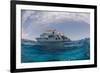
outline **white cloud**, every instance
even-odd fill
[[[47,29],[51,24],[52,26],[52,23],[59,23],[63,22],[67,20],[80,21],[82,21],[89,24],[90,22],[90,17],[89,13],[82,13],[68,12],[57,12],[43,11],[39,11],[25,10],[22,14],[22,29],[25,31],[21,31],[23,32],[21,33],[25,35],[25,33],[27,33],[28,31],[28,34],[27,35],[32,34],[32,33],[35,34],[35,32],[41,32],[39,31],[43,32],[40,30],[45,29],[43,30]],[[33,32],[29,32],[30,30],[31,30],[34,29],[34,31]],[[38,28],[39,26],[39,30]],[[24,35],[23,37],[25,37]],[[25,27],[27,28],[24,28]]]
[[[23,24],[28,18],[33,19],[33,23],[39,23],[37,24],[41,23],[45,23],[46,24],[54,22],[58,22],[59,21],[60,22],[67,19],[68,20],[72,19],[73,20],[77,21],[80,20],[85,22],[89,24],[89,13],[78,13],[72,12],[74,13],[70,12],[49,12],[45,11],[47,12],[43,11],[38,12],[40,11],[29,11],[31,10],[28,11],[26,10],[22,17],[24,18],[22,18],[23,20]],[[34,19],[37,19],[35,22]]]
[[[69,12],[41,12],[41,14],[38,20],[44,23],[58,22],[60,22],[66,20],[71,20],[69,19],[77,21],[80,20],[88,23],[89,25],[89,14],[87,13],[77,13],[73,12],[75,13]],[[37,20],[37,22],[38,22],[38,21]]]

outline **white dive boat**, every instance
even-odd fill
[[[54,29],[52,30],[48,30],[40,35],[40,37],[36,38],[38,43],[41,45],[44,45],[49,48],[58,48],[56,49],[60,48],[63,48],[64,46],[64,42],[71,42],[71,40],[63,34],[59,32],[58,32]]]

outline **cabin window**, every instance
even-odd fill
[[[55,37],[52,35],[47,36],[50,38],[51,38]]]
[[[47,40],[48,40],[48,38],[44,38]]]
[[[60,39],[59,35],[57,35],[57,38]]]
[[[55,38],[56,40],[58,39],[56,38]]]

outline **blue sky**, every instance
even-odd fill
[[[36,37],[39,37],[39,35],[49,29],[56,29],[58,31],[63,33],[68,37],[73,40],[77,40],[85,38],[90,36],[90,14],[85,12],[81,13],[83,12],[65,12],[61,11],[63,12],[53,11],[44,11],[28,10],[21,10],[21,17],[22,33],[22,38],[25,39],[35,40]]]

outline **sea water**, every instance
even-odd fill
[[[42,62],[57,61],[73,61],[82,60],[86,60],[90,59],[90,43],[85,41],[83,41],[81,46],[76,46],[68,47],[64,47],[60,49],[51,49],[53,48],[48,49],[44,46],[43,45],[39,45],[35,44],[36,45],[28,44],[21,44],[21,62],[23,63],[38,62]]]

